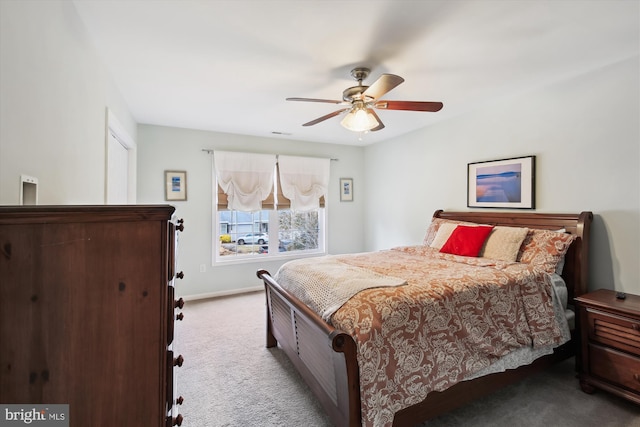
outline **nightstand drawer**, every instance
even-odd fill
[[[640,356],[640,321],[603,312],[588,307],[587,312],[589,326],[589,339],[593,341],[597,342]]]
[[[589,345],[589,352],[590,356],[589,360],[590,370],[593,375],[621,386],[633,391],[640,392],[640,359],[611,349],[594,345]]]

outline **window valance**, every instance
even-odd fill
[[[268,198],[273,193],[274,174],[276,155],[220,151],[214,151],[214,161],[216,176],[219,187],[226,196],[228,210],[253,211],[262,209],[262,201]]]
[[[282,193],[290,202],[290,209],[297,211],[305,211],[320,208],[320,200],[327,192],[329,183],[330,167],[330,159],[289,156],[279,155],[278,158],[279,183],[282,189]]]

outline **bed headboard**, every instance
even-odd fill
[[[519,212],[495,212],[487,211],[461,212],[436,210],[432,218],[438,218],[494,225],[556,230],[565,229],[567,233],[574,234],[578,237],[572,244],[565,256],[565,263],[562,276],[566,283],[569,291],[569,301],[578,296],[587,293],[588,287],[588,274],[589,242],[590,228],[593,217],[592,211],[584,211],[578,214],[566,214]]]

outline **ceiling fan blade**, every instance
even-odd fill
[[[372,84],[365,91],[363,95],[374,99],[378,99],[382,96],[396,87],[405,80],[401,77],[396,75],[390,74],[383,74]]]
[[[431,102],[409,101],[379,101],[374,104],[375,108],[391,110],[425,111],[426,112],[437,112],[443,108],[443,102]]]
[[[294,97],[290,98],[286,98],[287,101],[294,101],[315,102],[320,102],[325,103],[340,104],[344,102],[340,100],[315,99],[313,98],[303,98]]]
[[[340,114],[345,111],[349,110],[351,108],[345,108],[333,112],[321,117],[306,123],[301,126],[311,126],[336,116]]]
[[[370,129],[371,132],[380,130],[384,128],[385,126],[377,114],[373,109],[369,109],[369,110],[375,117],[379,124],[377,127]]]

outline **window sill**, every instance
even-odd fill
[[[228,256],[229,259],[223,258],[214,260],[212,267],[231,265],[244,264],[262,263],[276,261],[286,261],[304,258],[317,257],[327,255],[327,252],[319,251],[311,251],[307,252],[301,251],[297,251],[292,253],[280,253],[277,255],[268,256],[267,254],[258,254],[239,256],[241,257],[233,256]]]

